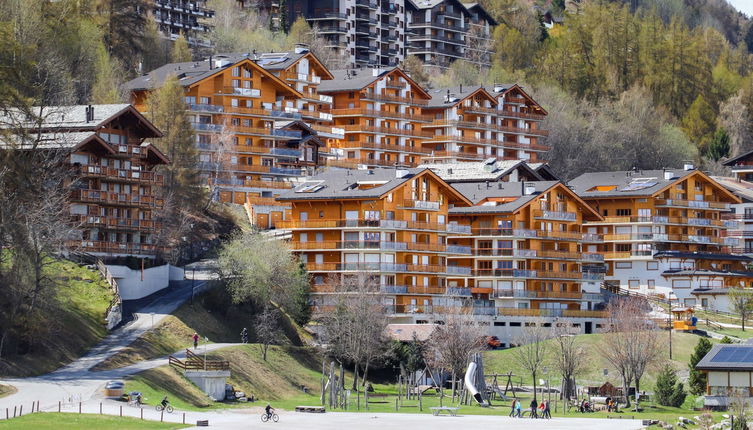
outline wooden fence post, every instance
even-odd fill
[[[183,413],[182,416],[182,423],[185,424],[185,413]]]
[[[141,420],[145,419],[143,417],[143,408],[140,408],[140,416]]]
[[[19,417],[22,416],[23,405],[20,405],[19,410]]]
[[[164,410],[160,411],[160,422],[163,422],[164,420]]]
[[[123,409],[122,404],[119,408],[119,416],[122,417],[123,415]]]
[[[6,420],[9,419],[9,410],[6,406]]]
[[[102,414],[103,410],[103,406],[101,401],[99,407],[99,413]]]
[[[34,409],[35,405],[36,402],[34,402],[36,401],[32,402],[31,412],[32,414],[34,413]]]
[[[15,418],[17,413],[17,408],[15,405],[14,408],[13,418]]]
[[[82,412],[82,402],[79,402],[79,414],[83,413]]]
[[[59,402],[59,406],[58,411],[60,414],[61,410],[62,402],[60,401]]]

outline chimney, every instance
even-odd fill
[[[499,182],[498,185],[498,189],[501,189],[499,190],[503,189],[503,182]]]
[[[461,83],[459,86],[459,92],[461,93],[463,92],[463,88]]]
[[[94,119],[94,108],[91,104],[86,107],[85,112],[85,122],[88,123],[93,121]]]
[[[294,52],[297,54],[301,54],[309,52],[309,48],[307,44],[300,43],[296,43],[294,48]]]
[[[674,176],[673,172],[669,171],[665,169],[664,168],[664,173],[663,171],[664,176],[664,180],[671,180]]]

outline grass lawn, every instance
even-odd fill
[[[219,359],[231,361],[231,377],[228,382],[238,390],[266,401],[276,401],[292,398],[303,393],[301,387],[306,386],[310,391],[319,390],[321,361],[312,348],[288,346],[271,346],[268,352],[267,361],[263,362],[258,345],[249,344],[241,346],[226,348],[208,353],[208,359]],[[225,403],[213,402],[177,370],[165,366],[137,374],[126,380],[126,391],[141,391],[147,404],[155,404],[167,394],[177,410],[201,410],[242,406],[249,404]]]
[[[598,352],[598,344],[607,334],[579,335],[579,337],[587,351],[587,372],[575,380],[580,385],[600,385],[608,381],[615,385],[621,384],[618,374],[603,359]],[[527,371],[517,362],[514,349],[506,349],[504,350],[487,351],[483,353],[485,370],[486,374],[496,373],[501,374],[514,373],[513,382],[517,385],[521,382],[525,385],[531,385],[533,381]],[[664,347],[666,351],[662,363],[669,362],[679,371],[685,371],[690,357],[700,337],[700,335],[672,332],[672,360],[668,360],[668,349],[669,331],[661,331],[656,335],[664,337]],[[559,378],[556,374],[556,368],[553,363],[545,363],[542,367],[543,373],[537,379],[547,379],[546,370],[549,370],[549,378],[552,385],[559,386]],[[651,390],[655,380],[655,369],[649,369],[641,380],[642,389]],[[550,347],[554,347],[553,340],[549,340]],[[604,376],[604,369],[608,370],[608,374]],[[504,379],[498,382],[504,386]],[[710,339],[713,344],[718,340]]]
[[[0,421],[0,429],[7,430],[23,429],[46,430],[73,430],[86,429],[109,430],[162,430],[183,429],[191,426],[172,423],[163,423],[151,421],[145,421],[134,418],[105,416],[101,415],[62,413],[36,413],[21,417]]]
[[[153,329],[149,331],[126,348],[94,367],[95,371],[112,369],[126,366],[141,361],[161,357],[192,346],[192,336],[195,331],[203,337],[208,338],[210,343],[232,343],[239,342],[241,329],[248,326],[250,339],[254,341],[251,319],[255,312],[247,306],[233,305],[229,296],[220,285],[199,296],[193,305],[189,302],[182,305]],[[284,334],[280,340],[287,345],[302,345],[303,332],[292,322],[283,328]]]
[[[32,351],[24,355],[14,355],[7,350],[0,365],[0,376],[33,376],[50,372],[78,358],[104,337],[107,333],[104,323],[105,312],[114,295],[97,270],[90,270],[73,262],[65,260],[49,260],[52,262],[44,268],[45,273],[55,284],[56,294],[53,301],[49,304],[48,319],[44,324],[45,330],[38,337]]]

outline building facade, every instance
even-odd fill
[[[413,167],[419,164],[424,156],[431,152],[422,145],[431,134],[422,128],[432,120],[422,112],[428,102],[430,96],[405,73],[397,67],[391,69],[358,69],[338,70],[333,72],[334,78],[321,84],[320,91],[332,97],[333,101],[331,113],[335,127],[343,130],[344,137],[334,144],[337,156],[331,160],[330,165],[355,168],[359,165],[371,167],[378,166],[394,166]]]
[[[493,27],[498,23],[477,3],[462,3],[457,0],[406,0],[407,39],[406,46],[408,55],[415,55],[426,65],[444,69],[457,60],[464,60],[485,67],[490,67],[491,63],[492,43],[491,34]]]
[[[206,7],[206,0],[153,0],[153,17],[160,31],[168,38],[172,40],[176,40],[183,33],[190,45],[208,47],[210,44],[205,34],[213,30],[207,19],[214,17],[214,11]]]
[[[109,105],[90,105],[47,107],[39,111],[43,123],[30,125],[38,139],[35,150],[63,151],[64,162],[70,165],[70,175],[67,186],[72,190],[68,199],[72,231],[67,245],[70,249],[104,258],[130,256],[154,258],[163,252],[157,238],[161,226],[157,219],[162,206],[163,175],[156,172],[155,168],[170,162],[159,150],[144,140],[162,137],[161,133],[132,106],[125,104]]]
[[[538,142],[541,137],[546,136],[546,132],[540,129],[541,122],[547,113],[518,86],[497,86],[490,88],[491,92],[482,87],[460,87],[432,90],[428,91],[432,97],[424,111],[426,115],[432,117],[432,123],[424,125],[424,130],[431,132],[431,137],[424,142],[424,148],[433,151],[423,159],[435,162],[458,162],[483,160],[493,158],[500,160],[523,160],[536,162],[542,153],[548,151],[549,147]]]
[[[279,54],[273,57],[256,54],[239,54],[219,55],[204,61],[168,64],[126,84],[135,105],[141,111],[147,111],[149,94],[161,86],[169,76],[176,76],[185,90],[185,99],[190,112],[200,154],[200,166],[202,174],[215,189],[215,197],[221,201],[242,204],[247,203],[249,197],[271,198],[282,190],[289,188],[288,182],[311,173],[321,162],[319,150],[334,131],[321,125],[328,122],[328,116],[320,114],[323,104],[327,104],[329,99],[319,95],[316,89],[322,77],[329,77],[328,72],[307,49],[295,52]],[[283,216],[285,211],[274,211],[270,216]]]
[[[497,182],[469,182],[467,177],[445,169],[413,169],[329,170],[306,180],[303,184],[277,198],[292,205],[292,219],[278,223],[277,227],[290,233],[291,247],[306,264],[312,279],[312,301],[315,309],[323,313],[335,304],[339,285],[361,273],[370,273],[379,289],[391,322],[399,324],[441,323],[450,309],[467,309],[481,333],[498,336],[507,347],[520,335],[523,326],[540,322],[550,325],[564,317],[584,333],[597,332],[603,324],[603,296],[599,293],[604,271],[592,269],[603,264],[603,256],[586,251],[588,244],[601,242],[600,236],[583,232],[583,220],[601,220],[600,216],[561,182],[545,181],[523,162],[488,173],[496,176]],[[522,182],[525,177],[535,178],[537,182]]]
[[[692,292],[697,289],[748,284],[744,266],[738,256],[731,254],[738,245],[737,239],[726,236],[726,231],[737,226],[734,221],[724,219],[723,214],[729,211],[732,204],[740,203],[740,199],[702,172],[687,166],[683,169],[670,170],[586,173],[568,183],[579,196],[591,205],[603,216],[603,220],[586,222],[586,228],[589,233],[604,235],[604,245],[589,245],[588,252],[603,252],[607,266],[606,283],[610,286],[646,295],[658,295],[686,306],[694,306],[698,303]]]

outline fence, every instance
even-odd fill
[[[122,320],[122,300],[117,281],[102,260],[97,260],[97,266],[100,272],[112,289],[115,295],[108,307],[105,313],[105,319],[108,332],[109,331],[116,327]]]
[[[171,355],[168,360],[170,366],[175,367],[184,371],[189,370],[209,370],[213,371],[222,370],[230,370],[230,365],[229,361],[219,360],[206,360],[199,355],[196,354],[189,349],[186,349],[186,360],[181,360]]]

